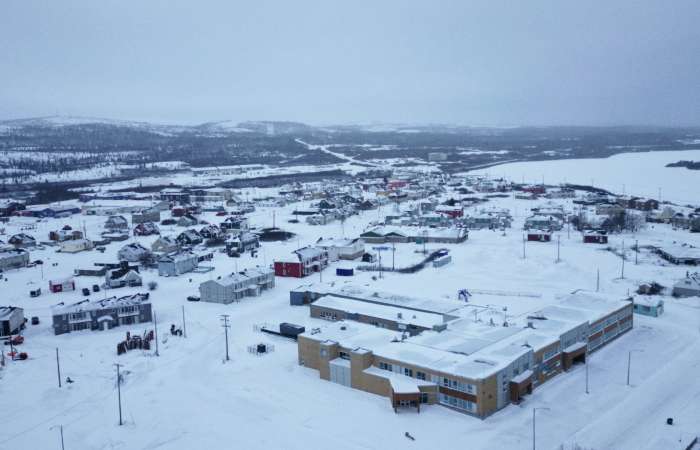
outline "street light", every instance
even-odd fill
[[[632,352],[643,352],[643,350],[639,349],[633,349],[628,351],[628,356],[627,375],[627,383],[626,381],[627,386],[630,386],[630,376],[631,360],[631,356]]]
[[[545,410],[549,411],[551,409],[547,407],[536,407],[534,408],[533,409],[533,419],[532,448],[534,450],[536,450],[536,411],[539,410]]]

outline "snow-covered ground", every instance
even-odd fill
[[[22,350],[30,353],[29,361],[11,362],[0,373],[0,449],[60,448],[58,425],[63,425],[67,449],[198,449],[235,447],[249,449],[355,449],[417,448],[531,449],[532,407],[548,407],[537,416],[537,449],[553,449],[575,443],[598,450],[609,449],[652,450],[681,448],[681,443],[700,433],[700,339],[700,299],[677,300],[666,298],[666,314],[659,318],[636,317],[634,329],[590,357],[590,394],[585,394],[583,366],[561,375],[540,387],[519,406],[511,405],[483,421],[433,404],[417,413],[405,411],[394,414],[388,399],[321,380],[316,371],[298,366],[296,343],[254,332],[255,324],[289,322],[318,327],[318,319],[310,319],[308,307],[289,306],[289,290],[305,283],[321,281],[318,275],[306,279],[276,278],[276,287],[259,297],[228,305],[187,302],[186,296],[196,294],[200,282],[247,267],[268,264],[321,237],[356,237],[369,223],[395,211],[387,207],[324,226],[289,223],[295,204],[282,208],[260,208],[250,216],[253,226],[279,225],[299,235],[286,243],[264,243],[258,257],[229,258],[216,252],[213,272],[165,279],[145,270],[144,281],[156,280],[160,286],[150,295],[158,319],[160,356],[137,350],[117,357],[116,346],[127,331],[141,333],[153,324],[53,336],[49,306],[82,299],[79,293],[46,294],[48,279],[70,275],[73,268],[114,261],[122,243],[109,244],[105,253],[60,254],[50,247],[32,252],[32,260],[42,258],[44,266],[5,272],[3,303],[24,307],[26,317],[39,316],[42,324],[27,327]],[[374,281],[373,273],[357,272],[350,282],[383,291],[435,299],[455,298],[459,288],[536,293],[541,297],[510,297],[475,293],[472,302],[499,305],[509,301],[511,314],[520,315],[537,308],[554,295],[581,289],[595,289],[597,269],[601,274],[601,291],[622,296],[635,289],[639,282],[654,280],[667,286],[684,275],[687,267],[664,264],[654,255],[642,251],[637,266],[629,259],[623,280],[619,278],[621,259],[599,246],[582,243],[579,233],[560,232],[561,262],[556,263],[556,243],[527,243],[525,260],[522,256],[522,222],[535,202],[505,198],[492,201],[515,212],[515,224],[504,235],[497,231],[473,231],[465,244],[448,245],[454,261],[441,269],[429,268],[411,275],[389,273]],[[29,232],[44,240],[49,232],[66,224],[87,230],[88,237],[98,237],[105,217],[76,216],[39,222],[17,217],[4,227],[7,236],[33,225]],[[610,246],[621,248],[622,242],[683,240],[700,246],[700,236],[658,225],[635,234],[611,236]],[[115,362],[123,365],[122,400],[125,426],[118,426]],[[231,361],[224,363],[224,334],[219,315],[229,313]],[[361,263],[336,262],[322,274],[324,283],[344,283],[348,278],[335,276],[335,269]],[[416,244],[398,244],[397,265],[415,260]],[[274,344],[275,352],[261,357],[253,356],[245,348],[259,342]],[[62,377],[70,376],[76,383],[57,388],[55,349],[60,349]],[[187,338],[171,337],[166,331],[172,323],[180,325],[185,307]],[[631,386],[626,386],[627,351],[640,349],[632,359]],[[76,277],[78,289],[104,281],[94,277]],[[29,290],[40,285],[45,293],[39,298],[29,298]],[[106,293],[123,295],[140,289],[126,288]],[[174,234],[183,228],[161,227],[162,234]],[[156,237],[137,237],[130,240],[150,244]],[[250,190],[250,197],[265,195],[265,189]],[[665,424],[666,416],[676,418],[673,427]],[[204,214],[204,220],[220,221],[211,214]],[[417,440],[405,439],[407,431]]]
[[[494,177],[504,176],[517,182],[542,183],[552,184],[568,182],[578,184],[592,185],[615,192],[653,198],[657,198],[661,189],[661,199],[682,203],[698,203],[700,188],[700,171],[687,169],[682,167],[664,167],[669,163],[685,160],[700,160],[700,150],[622,153],[607,158],[587,159],[566,159],[549,161],[517,162],[495,166],[484,171]]]

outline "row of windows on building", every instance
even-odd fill
[[[424,372],[405,367],[403,367],[380,361],[379,366],[380,369],[396,373],[403,374],[403,375],[421,380],[428,380],[436,383],[454,390],[472,394],[476,394],[476,386],[472,384],[459,381],[443,377],[439,377],[434,375],[430,376]]]
[[[594,339],[589,340],[588,345],[589,352],[601,346],[614,338],[618,335],[632,328],[632,321],[628,320],[619,324],[619,326],[614,328],[608,332],[604,333],[603,335],[599,336]]]
[[[414,377],[421,380],[426,380],[427,376],[425,372],[414,370],[410,368],[403,367],[384,362],[379,362],[379,369],[385,370],[396,373],[402,374],[409,377]]]
[[[323,311],[321,313],[320,311],[319,317],[322,319],[334,321],[338,320],[337,319],[337,315],[334,313]]]
[[[118,310],[118,314],[129,314],[133,313],[138,312],[138,306],[130,306],[120,307]],[[69,320],[74,321],[86,319],[88,313],[83,311],[84,312],[72,313],[68,315]]]
[[[615,314],[613,314],[596,324],[591,326],[589,330],[589,334],[594,334],[615,323],[623,320],[631,315],[630,311],[627,308]]]
[[[439,402],[445,405],[470,412],[476,412],[476,403],[456,397],[441,393],[439,396]]]

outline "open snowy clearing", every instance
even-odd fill
[[[624,191],[628,194],[653,198],[657,198],[661,188],[661,199],[681,203],[697,203],[700,186],[700,171],[687,169],[680,167],[664,167],[669,163],[673,163],[682,160],[700,160],[700,150],[622,153],[607,158],[583,159],[566,159],[550,161],[517,162],[495,166],[484,171],[494,177],[504,176],[516,182],[539,183],[543,181],[547,184],[570,183],[595,186],[619,193]]]

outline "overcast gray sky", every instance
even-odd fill
[[[3,0],[0,5],[0,119],[60,114],[189,123],[216,120],[294,120],[317,124],[382,122],[470,124],[474,125],[625,124],[700,125],[700,0],[502,1],[303,1],[99,0]]]

